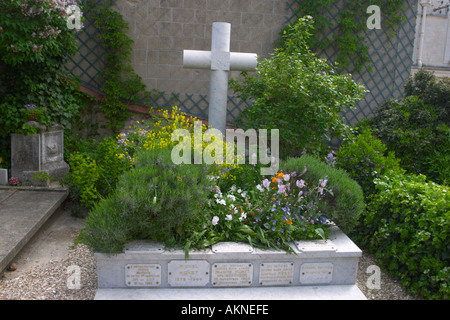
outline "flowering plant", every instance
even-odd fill
[[[283,249],[292,253],[291,243],[296,240],[317,239],[325,239],[329,236],[328,221],[318,205],[327,192],[332,194],[332,191],[327,189],[327,179],[320,180],[318,185],[309,187],[305,181],[295,172],[287,173],[279,172],[270,178],[266,178],[252,188],[244,190],[235,185],[225,192],[216,186],[209,199],[201,211],[197,220],[192,224],[190,232],[192,236],[189,240],[187,246],[205,247],[221,241],[247,242],[253,246],[259,247]]]
[[[8,185],[16,186],[20,186],[21,182],[20,181],[17,177],[11,177],[8,182],[10,184]]]

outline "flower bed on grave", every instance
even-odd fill
[[[206,165],[174,164],[172,160],[172,149],[175,144],[170,135],[176,128],[192,129],[192,123],[175,111],[170,116],[166,113],[162,122],[155,123],[150,130],[140,127],[129,133],[124,133],[118,136],[117,154],[119,158],[128,162],[132,168],[121,176],[115,191],[95,205],[85,222],[85,226],[79,239],[99,253],[121,253],[127,244],[135,240],[153,240],[162,243],[167,247],[184,249],[187,255],[191,250],[206,248],[223,241],[247,243],[253,247],[282,249],[291,253],[294,241],[304,240],[327,239],[330,233],[329,228],[331,221],[339,225],[345,233],[351,230],[364,206],[362,192],[358,185],[343,172],[333,168],[312,157],[305,156],[288,160],[281,164],[280,171],[271,176],[260,176],[260,165]]]

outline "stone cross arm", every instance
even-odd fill
[[[183,64],[184,68],[193,69],[218,70],[229,71],[255,71],[257,64],[257,55],[252,53],[221,52],[216,52],[214,55],[211,51],[191,50],[184,50],[183,59]],[[219,56],[221,57],[216,57],[213,62],[213,55]]]

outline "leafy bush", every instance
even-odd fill
[[[128,162],[121,159],[117,156],[117,144],[114,138],[105,138],[99,141],[91,140],[78,141],[71,146],[72,149],[68,158],[68,162],[70,167],[70,171],[64,178],[62,182],[69,186],[69,192],[72,200],[79,201],[82,206],[86,209],[91,208],[99,199],[107,196],[114,190],[120,175],[130,167]],[[75,206],[75,210],[82,209]]]
[[[301,172],[305,171],[304,178],[310,185],[317,185],[321,179],[328,178],[328,185],[331,192],[325,196],[325,200],[321,206],[321,210],[326,217],[337,224],[345,233],[350,233],[358,223],[359,216],[364,212],[365,206],[363,193],[361,188],[356,181],[352,180],[349,175],[345,170],[334,168],[325,164],[313,156],[305,155],[300,158],[290,158],[281,162],[280,166],[283,170]]]
[[[375,116],[366,121],[374,131],[375,135],[385,144],[390,151],[394,151],[396,156],[400,158],[402,167],[410,173],[426,175],[429,179],[438,183],[443,183],[448,177],[448,164],[450,160],[449,119],[450,82],[445,80],[438,82],[432,74],[422,71],[405,83],[406,98],[399,100],[391,100],[384,103],[376,112]],[[434,156],[438,157],[436,162]]]
[[[86,96],[79,91],[79,83],[63,68],[69,55],[76,53],[77,47],[75,40],[76,29],[71,30],[67,25],[68,15],[65,8],[69,5],[78,3],[73,0],[60,2],[52,1],[28,0],[17,1],[13,0],[1,0],[0,5],[0,109],[2,116],[0,120],[0,145],[3,158],[9,158],[10,140],[10,133],[15,132],[28,131],[21,126],[28,120],[24,117],[23,106],[32,104],[43,111],[39,121],[47,127],[59,122],[69,131],[80,110],[86,105]]]
[[[407,80],[404,86],[405,90],[405,96],[416,96],[423,100],[425,104],[435,106],[438,117],[441,122],[450,123],[450,78],[445,78],[440,80],[430,72],[422,69],[413,76]]]
[[[365,89],[353,81],[349,75],[338,75],[326,60],[320,59],[308,49],[306,42],[310,35],[313,23],[311,17],[301,18],[282,35],[283,39],[283,46],[275,50],[271,58],[258,62],[257,72],[253,74],[244,73],[242,83],[232,79],[231,85],[241,98],[245,100],[252,100],[253,105],[245,109],[241,115],[239,124],[245,128],[264,129],[280,129],[280,155],[284,158],[288,156],[299,156],[306,148],[306,152],[322,154],[328,150],[326,143],[332,136],[339,137],[344,135],[348,129],[341,116],[341,112],[346,108],[351,108],[357,100],[361,99]]]
[[[387,152],[386,146],[378,139],[376,139],[372,136],[370,128],[364,128],[362,133],[353,138],[344,142],[337,153],[336,166],[347,171],[352,179],[358,182],[367,196],[375,192],[375,187],[373,180],[381,177],[386,173],[393,171],[399,173],[405,172],[399,167],[399,159],[396,159],[393,152]]]
[[[96,161],[88,156],[78,153],[73,153],[69,159],[70,173],[70,177],[64,181],[70,181],[70,191],[72,198],[79,199],[82,205],[88,208],[93,206],[98,197],[98,192],[96,186],[99,176],[98,167]]]
[[[364,223],[369,232],[362,243],[373,251],[388,270],[400,278],[404,286],[408,287],[415,293],[431,298],[448,300],[450,296],[449,240],[450,208],[450,195],[448,187],[438,185],[432,182],[427,183],[424,175],[399,175],[375,180],[376,186],[379,192],[372,196]]]
[[[171,149],[165,148],[157,152],[144,150],[138,153],[135,167],[125,172],[121,177],[114,193],[106,199],[100,201],[89,214],[81,235],[80,240],[98,251],[112,253],[121,251],[126,243],[134,239],[151,239],[169,244],[173,244],[187,236],[183,230],[183,226],[200,212],[200,208],[205,202],[212,188],[211,180],[207,178],[207,167],[203,165],[174,164],[171,159]],[[116,235],[112,230],[123,230]],[[112,207],[116,208],[110,211]]]

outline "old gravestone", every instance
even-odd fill
[[[69,165],[63,160],[64,138],[64,129],[62,125],[56,125],[48,128],[34,121],[26,123],[35,127],[39,132],[31,135],[15,134],[11,134],[11,176],[16,177],[21,181],[22,185],[47,186],[49,185],[48,177],[54,180],[60,180],[69,170]]]
[[[220,130],[224,135],[226,132],[227,98],[229,75],[229,71],[255,71],[257,66],[257,55],[252,53],[242,53],[230,52],[230,46],[231,24],[222,22],[215,22],[212,26],[212,38],[211,51],[188,50],[184,50],[183,59],[184,68],[211,70],[210,91],[208,119],[208,126]]]

